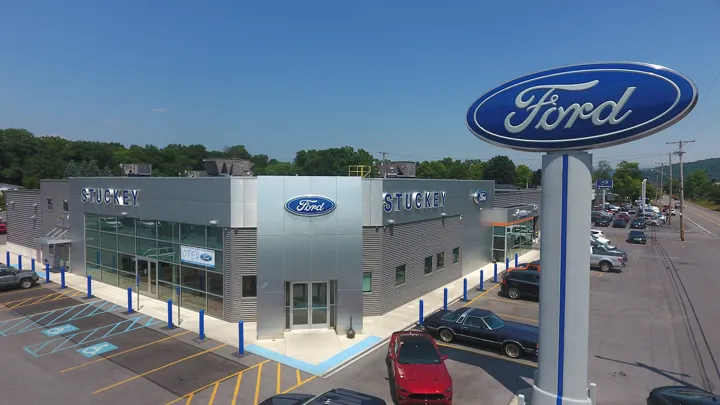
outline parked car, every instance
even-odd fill
[[[402,331],[391,334],[386,361],[390,378],[393,384],[395,398],[399,404],[425,404],[452,405],[453,387],[452,380],[445,364],[447,357],[440,354],[437,344],[429,333],[413,331]],[[327,404],[331,402],[323,402]]]
[[[317,405],[350,403],[360,405],[388,405],[385,401],[377,397],[355,391],[342,388],[337,388],[318,395],[294,393],[279,394],[271,397],[261,402],[261,405]]]
[[[627,221],[623,219],[617,219],[613,222],[612,227],[615,228],[626,228],[627,226]]]
[[[591,229],[591,235],[595,236],[596,237],[605,237],[605,235],[603,232],[603,231],[595,229]]]
[[[507,272],[503,274],[501,284],[501,294],[502,294],[512,299],[527,298],[539,298],[539,293],[540,273],[533,271],[526,271],[522,272]]]
[[[512,268],[510,268],[506,271],[509,272],[513,270],[525,270],[536,271],[540,271],[540,262],[541,261],[537,260],[532,262],[526,263],[521,263],[517,266]]]
[[[630,215],[626,212],[622,212],[617,215],[617,219],[621,219],[627,221],[628,221],[631,219]]]
[[[631,217],[637,214],[637,211],[633,209],[631,209],[627,211],[628,215],[632,216]]]
[[[484,309],[463,307],[452,311],[439,311],[427,317],[424,321],[423,325],[425,329],[437,334],[441,341],[448,343],[456,339],[473,344],[487,346],[501,350],[504,355],[512,358],[516,358],[526,355],[538,355],[539,328],[535,326],[504,320],[492,311]],[[529,274],[533,272],[517,272],[517,274]]]
[[[656,217],[649,217],[651,218],[647,218],[645,222],[648,225],[657,226],[661,225],[662,221],[660,218]]]
[[[607,245],[611,245],[611,241],[608,239],[604,237],[598,237],[591,234],[591,240],[594,240]]]
[[[673,208],[669,210],[669,214],[672,216],[675,216],[676,214],[676,210]]]
[[[0,288],[18,288],[27,289],[31,287],[39,280],[39,276],[32,270],[20,270],[0,264]]]
[[[622,256],[624,260],[626,264],[628,260],[628,256],[626,252],[620,249],[615,246],[604,244],[601,243],[596,241],[591,241],[591,246],[594,247],[596,246],[610,253],[614,254],[618,254]]]
[[[714,394],[694,387],[686,386],[667,386],[655,388],[651,391],[646,401],[646,405],[715,405],[720,403],[720,395]]]
[[[627,242],[630,243],[637,243],[646,244],[647,242],[647,238],[645,232],[637,230],[631,230],[628,234]]]
[[[646,229],[647,227],[645,220],[641,218],[637,218],[631,222],[630,227],[632,229]]]
[[[594,225],[596,226],[605,227],[609,227],[611,223],[611,218],[606,216],[603,216],[598,218],[594,221]]]
[[[620,254],[605,250],[599,246],[592,246],[591,248],[590,267],[599,267],[602,272],[609,272],[611,269],[619,272],[625,267],[625,262],[623,256]]]
[[[6,234],[7,232],[7,225],[4,223],[0,223],[0,234]]]

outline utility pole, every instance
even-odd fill
[[[672,187],[673,179],[672,158],[672,153],[668,153],[669,163],[669,198],[668,200],[672,210],[673,208],[674,210],[674,206],[672,206]],[[671,224],[671,219],[672,215],[668,216],[668,224]]]
[[[389,153],[387,152],[378,152],[382,155],[381,164],[381,177],[386,178],[387,176],[387,164],[386,155]]]
[[[660,203],[661,209],[663,204],[662,202],[662,198],[664,194],[664,162],[660,162],[660,163],[656,162],[655,164],[657,165],[659,164],[661,168],[660,175]],[[657,191],[656,193],[656,200],[657,198]],[[669,213],[669,208],[668,210],[668,215]]]
[[[684,224],[685,223],[684,218],[683,209],[684,211],[684,183],[683,160],[683,156],[686,152],[683,150],[683,146],[689,143],[694,143],[696,140],[692,140],[686,141],[681,140],[674,142],[665,142],[668,144],[678,144],[678,150],[674,153],[679,156],[680,182],[680,235],[681,241],[685,241]]]

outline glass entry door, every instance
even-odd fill
[[[292,283],[291,292],[292,296],[291,303],[291,329],[320,329],[329,327],[328,294],[328,282],[304,282],[300,283]]]
[[[146,295],[157,297],[157,270],[158,266],[156,261],[143,258],[137,258],[136,262],[137,272],[136,274],[139,278],[139,292]]]

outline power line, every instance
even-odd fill
[[[673,142],[665,142],[668,144],[678,145],[678,150],[673,153],[679,156],[680,178],[680,233],[681,241],[685,241],[684,234],[684,217],[683,213],[684,205],[684,183],[683,160],[683,156],[686,152],[684,151],[683,147],[689,143],[694,143],[696,140],[681,140]]]

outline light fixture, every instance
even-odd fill
[[[121,216],[125,217],[126,216],[129,214],[126,212],[121,212],[120,215]]]
[[[36,215],[32,215],[30,219],[35,220],[36,219]]]
[[[395,224],[395,220],[391,219],[387,221],[389,225],[391,225]]]
[[[217,220],[213,220],[215,219],[211,220],[208,223],[210,224],[208,225],[215,226],[218,224]]]
[[[459,217],[460,222],[462,222],[463,218],[463,214],[460,214]]]
[[[444,212],[442,213],[441,214],[442,217],[446,217],[448,215]]]
[[[33,206],[34,207],[38,207],[39,204],[38,203],[34,203]]]

